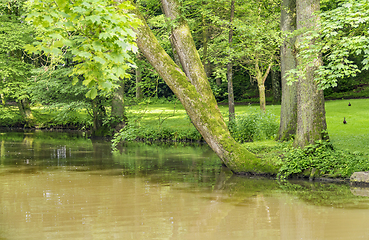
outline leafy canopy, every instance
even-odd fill
[[[313,64],[315,56],[322,55],[325,63],[317,69],[315,79],[321,89],[337,86],[337,81],[345,77],[354,77],[363,70],[369,69],[369,34],[368,30],[369,24],[369,2],[365,0],[344,0],[339,3],[337,8],[316,14],[320,14],[320,24],[313,29],[304,29],[297,31],[296,35],[303,32],[304,36],[298,47],[298,58],[303,64],[289,73],[289,79],[293,81],[303,76],[304,67]],[[362,60],[359,62],[355,61],[355,58]]]
[[[93,99],[97,96],[98,89],[106,90],[108,91],[117,86],[116,84],[119,79],[130,77],[126,70],[135,66],[129,53],[138,51],[135,42],[135,34],[132,29],[137,27],[141,24],[140,20],[135,17],[127,11],[133,8],[129,1],[118,2],[113,0],[77,0],[72,2],[61,0],[29,0],[28,4],[30,12],[26,20],[30,22],[38,28],[39,34],[36,39],[39,40],[25,48],[29,51],[38,54],[42,53],[49,57],[51,65],[62,61],[63,56],[66,52],[70,51],[73,56],[73,61],[76,63],[71,74],[77,83],[79,76],[83,76],[83,84],[91,89],[87,92],[86,96]]]
[[[32,66],[29,62],[29,60],[22,50],[25,45],[33,41],[32,37],[34,29],[23,22],[22,14],[24,13],[22,6],[23,1],[0,0],[0,92],[4,98],[11,99],[20,100],[28,97],[26,89],[30,83],[28,79],[31,74]]]

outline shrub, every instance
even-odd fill
[[[273,139],[277,136],[279,126],[277,117],[270,113],[264,113],[260,111],[255,111],[248,114],[237,115],[235,120],[229,123],[229,128],[232,136],[238,141],[242,143],[247,142],[258,140],[262,140]]]
[[[113,148],[122,141],[133,141],[137,140],[144,141],[200,141],[202,138],[201,134],[197,131],[195,127],[191,127],[190,129],[175,129],[164,126],[140,126],[132,124],[128,124],[118,133],[114,135],[113,141]]]
[[[17,108],[7,107],[0,106],[0,126],[3,127],[22,127],[26,124],[23,118],[20,114],[18,109]]]

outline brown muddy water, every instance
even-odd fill
[[[263,179],[234,176],[222,167],[219,160],[206,145],[189,146],[181,145],[151,145],[136,143],[124,144],[117,152],[112,152],[110,142],[95,141],[74,135],[63,133],[0,133],[0,239],[189,239],[193,240],[222,239],[281,239],[285,240],[306,239],[369,239],[369,200],[366,189],[351,188],[347,185],[302,182],[293,182],[281,183],[271,179]]]

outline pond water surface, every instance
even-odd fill
[[[139,143],[123,144],[117,152],[112,152],[109,141],[94,141],[77,135],[62,133],[46,133],[40,132],[20,133],[2,132],[0,136],[0,239],[178,239],[204,240],[211,239],[342,239],[369,239],[369,198],[366,189],[352,188],[346,184],[335,184],[300,182],[281,183],[272,179],[250,178],[235,176],[220,165],[220,161],[206,145],[189,146],[181,145],[150,145]]]

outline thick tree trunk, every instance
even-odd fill
[[[223,118],[218,107],[212,92],[199,56],[196,49],[188,26],[183,19],[177,19],[179,15],[177,1],[173,0],[162,0],[163,8],[167,16],[172,20],[176,19],[176,26],[173,30],[174,43],[185,73],[173,61],[160,45],[149,28],[146,24],[135,30],[137,34],[137,44],[142,52],[179,99],[190,117],[194,125],[208,144],[224,163],[228,167],[235,172],[258,172],[277,173],[275,167],[264,163],[253,154],[248,151],[231,137]],[[144,23],[144,18],[140,18]],[[135,12],[139,16],[139,12]]]
[[[111,116],[112,116],[114,120],[112,128],[113,127],[118,133],[126,124],[127,119],[125,115],[124,98],[124,80],[121,79],[119,84],[120,86],[116,89],[115,89],[112,101],[112,105]]]
[[[281,108],[280,121],[279,136],[279,140],[289,140],[296,133],[297,119],[297,96],[296,91],[297,83],[292,83],[292,85],[287,85],[286,74],[289,70],[296,68],[295,45],[295,38],[289,38],[285,40],[281,47],[281,81],[282,89]],[[281,30],[286,33],[290,33],[296,30],[296,0],[282,0],[281,23]]]
[[[314,80],[314,72],[322,63],[321,56],[317,54],[311,61],[314,65],[305,68],[305,77],[300,77],[298,81],[297,88],[297,128],[294,145],[300,147],[304,147],[310,144],[314,144],[316,140],[322,139],[325,137],[323,133],[327,128],[325,114],[324,98],[323,91],[318,89],[317,83]],[[320,0],[298,0],[296,8],[297,14],[297,29],[315,27],[318,23],[318,16],[313,14],[320,9]],[[297,41],[298,43],[301,37],[298,37]],[[297,64],[300,64],[299,59]]]
[[[232,62],[233,60],[231,56],[229,56],[229,61],[227,65],[227,73],[228,91],[228,95],[229,115],[229,122],[233,121],[235,118],[235,108],[234,101],[233,82],[233,74],[232,70],[233,66]],[[235,1],[233,0],[231,2],[230,25],[229,34],[228,44],[229,42],[230,52],[232,48],[233,28],[233,22],[235,5]]]

